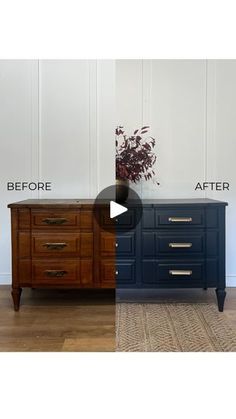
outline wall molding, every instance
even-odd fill
[[[231,287],[236,287],[236,275],[230,275],[226,276],[226,286]]]
[[[39,140],[39,60],[32,60],[31,63],[31,122],[30,120],[31,128],[31,182],[40,181],[39,166],[40,161],[39,160],[39,147],[40,149]],[[31,193],[32,198],[39,198],[39,191]]]
[[[41,136],[42,128],[42,93],[41,88],[42,90],[42,65],[41,60],[38,60],[38,96],[37,100],[38,110],[38,180],[42,180],[42,134]],[[38,198],[41,198],[41,191],[39,191],[38,194]]]
[[[98,111],[98,104],[97,95],[98,97],[97,86],[98,82],[97,77],[97,69],[98,67],[97,60],[89,60],[88,64],[89,70],[89,161],[89,174],[90,178],[89,183],[89,192],[90,198],[95,198],[99,190],[98,185],[98,119],[97,115]]]
[[[204,133],[203,150],[204,162],[203,173],[204,171],[203,176],[204,181],[207,181],[207,171],[208,151],[208,60],[205,60],[205,87],[204,106]],[[204,196],[206,199],[207,195],[207,193],[205,190],[204,192]]]
[[[216,167],[216,160],[214,154],[215,143],[216,121],[216,65],[215,60],[207,60],[206,73],[206,109],[206,119],[207,117],[206,126],[206,133],[205,156],[205,181],[210,181],[208,180],[214,179],[217,172]],[[204,194],[208,197],[209,192]]]
[[[152,115],[151,109],[152,103],[152,60],[142,60],[142,126],[147,125],[151,127],[152,127],[151,115]],[[140,185],[141,187],[141,197],[143,197],[143,183],[142,181]]]
[[[151,125],[151,107],[152,85],[152,60],[142,60],[142,124],[144,124]]]
[[[97,60],[97,138],[97,192],[99,192],[103,189],[115,183],[115,129],[116,125],[115,110],[115,60]]]
[[[10,285],[12,280],[12,276],[11,273],[0,273],[0,285]]]

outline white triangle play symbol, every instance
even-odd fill
[[[129,210],[125,207],[113,201],[110,201],[110,218],[112,218],[116,217],[125,212]]]

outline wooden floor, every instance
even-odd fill
[[[107,291],[100,291],[54,290],[37,290],[23,289],[22,294],[20,312],[14,312],[11,299],[10,291],[10,287],[6,286],[0,286],[0,351],[97,351],[115,351],[115,292],[111,290]]]
[[[115,351],[115,291],[87,291],[63,290],[59,291],[53,290],[36,290],[24,289],[22,293],[20,312],[14,312],[12,304],[9,286],[0,286],[0,351],[76,351]],[[184,302],[216,302],[215,291],[211,290],[206,291],[200,290],[157,290],[154,301],[163,302],[167,301]],[[224,311],[223,315],[227,317],[231,324],[236,329],[236,288],[228,288]],[[143,302],[153,301],[153,291],[151,297],[147,294]],[[119,302],[119,292],[117,300]]]

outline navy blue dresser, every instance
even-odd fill
[[[219,311],[223,311],[225,296],[225,208],[228,203],[207,199],[191,199],[187,200],[143,200],[142,205],[142,219],[135,228],[135,220],[141,207],[129,207],[128,211],[117,218],[116,235],[116,288],[121,289],[195,288],[204,288],[215,287]]]

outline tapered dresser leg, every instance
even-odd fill
[[[11,292],[13,300],[14,308],[15,311],[19,311],[20,303],[20,299],[22,291],[22,288],[18,287],[20,288],[12,288],[12,292]]]
[[[226,293],[225,289],[216,289],[216,292],[218,304],[218,308],[220,312],[223,312],[224,306],[224,304]]]

